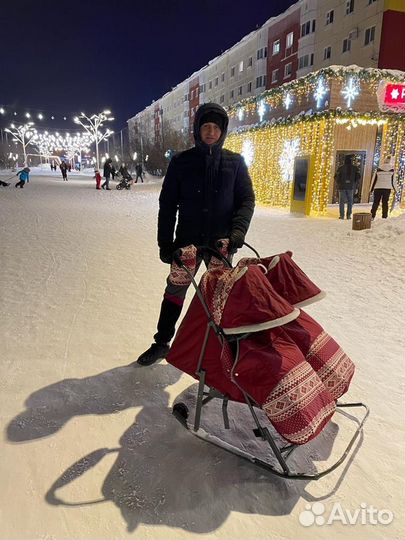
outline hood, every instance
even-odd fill
[[[207,103],[200,106],[196,112],[194,120],[193,131],[194,138],[196,147],[197,147],[205,152],[209,150],[210,146],[202,142],[200,135],[200,123],[203,116],[209,112],[214,112],[221,115],[224,120],[224,128],[221,134],[219,141],[215,144],[210,147],[215,150],[223,148],[222,147],[227,134],[227,130],[229,121],[228,116],[224,108],[219,105],[215,103]]]

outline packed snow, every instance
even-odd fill
[[[59,173],[33,173],[24,190],[1,186],[1,249],[0,406],[3,433],[0,466],[0,537],[6,539],[188,539],[193,538],[232,539],[398,539],[404,537],[404,214],[392,215],[387,221],[377,217],[370,230],[352,231],[351,222],[338,220],[336,207],[324,218],[296,217],[285,210],[257,207],[247,239],[263,256],[291,250],[297,263],[328,296],[306,309],[333,336],[356,364],[356,373],[345,401],[364,401],[371,411],[362,435],[345,464],[317,482],[284,480],[273,476],[249,462],[210,443],[218,438],[251,454],[266,451],[251,434],[252,424],[242,404],[230,406],[231,431],[223,429],[220,404],[210,403],[204,413],[200,437],[193,436],[171,414],[173,402],[195,399],[195,381],[163,361],[149,368],[131,364],[152,342],[168,267],[159,261],[156,243],[156,221],[161,181],[148,176],[144,184],[137,184],[129,191],[96,191],[93,178],[75,173],[64,183]],[[320,470],[329,464],[349,440],[356,423],[336,414],[325,431],[307,447],[296,450],[294,465]],[[375,524],[365,511],[371,508],[386,512]],[[337,504],[344,514],[339,521],[326,522]],[[346,512],[358,517],[350,525]],[[392,514],[389,524],[381,523]],[[246,247],[240,255],[250,255]]]

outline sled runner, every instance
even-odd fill
[[[223,241],[220,251],[204,247],[187,246],[175,254],[172,272],[173,279],[194,284],[196,294],[180,326],[167,358],[168,362],[197,379],[198,387],[193,421],[189,421],[189,408],[185,402],[175,403],[172,414],[193,434],[244,458],[278,476],[291,479],[318,479],[334,470],[345,460],[359,435],[369,413],[368,407],[362,403],[339,403],[339,399],[348,389],[355,369],[353,363],[336,342],[320,325],[300,308],[322,298],[324,294],[293,261],[291,251],[262,259],[254,249],[256,257],[242,259],[233,267],[227,258],[227,241]],[[288,459],[294,450],[319,436],[329,423],[336,411],[358,424],[339,460],[320,472],[298,472],[288,464]],[[221,399],[224,428],[230,429],[228,406],[231,401],[247,405],[254,426],[253,435],[266,443],[273,457],[267,460],[207,433],[201,426],[203,407],[214,399]],[[213,256],[198,286],[194,278],[195,259],[206,254]],[[363,408],[361,418],[347,414],[346,410]]]

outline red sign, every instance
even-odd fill
[[[384,104],[385,103],[389,105],[394,105],[401,104],[405,105],[405,84],[387,84],[385,92]]]
[[[382,80],[379,85],[377,91],[377,98],[379,107],[381,111],[386,112],[390,112],[405,113],[405,84],[391,82]]]

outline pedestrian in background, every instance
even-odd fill
[[[382,218],[385,219],[388,217],[388,207],[391,190],[393,188],[395,192],[394,179],[394,170],[389,163],[391,163],[390,158],[386,158],[380,168],[379,168],[374,172],[370,193],[374,193],[373,205],[371,210],[372,220],[374,220],[381,201],[382,209]]]
[[[345,204],[347,204],[346,217],[347,219],[351,219],[354,195],[355,192],[358,188],[360,177],[360,173],[358,167],[354,166],[352,162],[352,155],[346,155],[344,164],[339,168],[335,175],[335,179],[339,194],[339,219],[345,219]]]
[[[135,167],[136,176],[135,183],[137,183],[139,177],[142,183],[143,183],[143,170],[142,165],[141,163],[137,163]]]
[[[27,167],[24,168],[15,175],[19,177],[19,181],[15,184],[16,189],[17,187],[24,188],[25,184],[29,182],[29,175],[30,169]]]
[[[92,178],[95,178],[96,182],[96,189],[99,190],[101,189],[101,182],[102,178],[100,172],[97,170],[95,170],[95,176]]]
[[[111,175],[112,164],[112,160],[113,159],[109,158],[104,162],[103,175],[105,179],[105,180],[101,187],[102,187],[102,189],[110,190],[109,185],[109,183]]]
[[[67,165],[65,161],[63,160],[62,160],[60,165],[60,169],[62,174],[63,180],[66,181],[68,180],[67,175]]]

